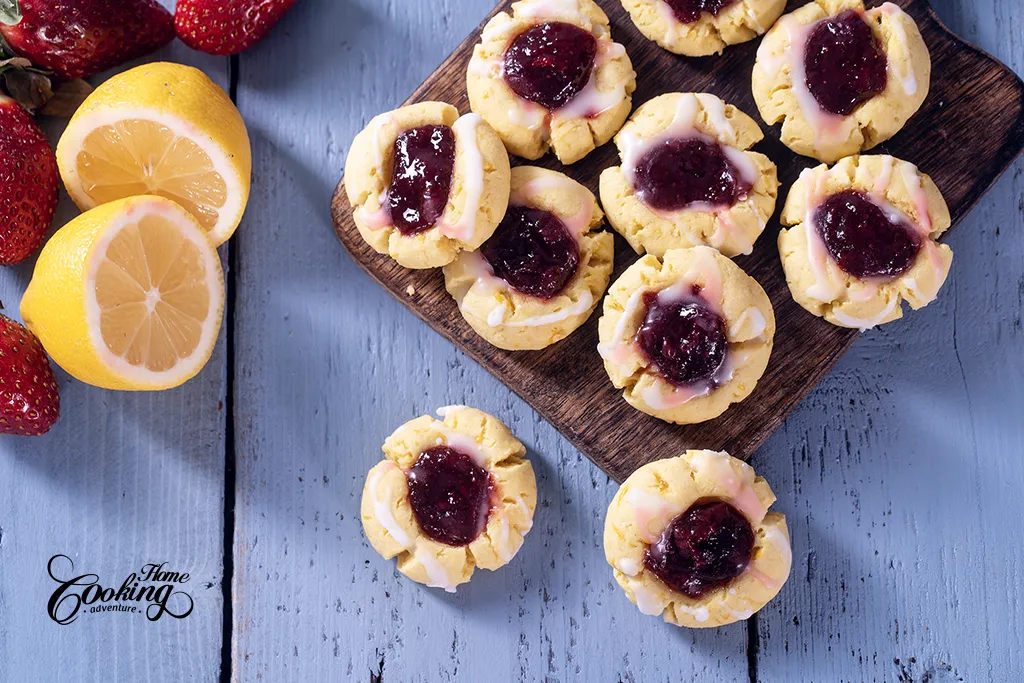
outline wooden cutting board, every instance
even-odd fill
[[[601,308],[569,338],[540,352],[507,352],[491,346],[472,331],[445,290],[441,271],[408,271],[364,244],[351,219],[351,208],[340,182],[332,200],[332,216],[338,237],[357,263],[404,305],[512,389],[603,470],[620,482],[640,465],[693,448],[724,450],[747,460],[853,343],[859,333],[831,326],[795,305],[788,291],[777,252],[778,216],[789,188],[802,170],[818,163],[795,155],[780,143],[778,127],[770,128],[761,122],[751,94],[750,79],[758,41],[728,48],[721,57],[685,58],[666,52],[640,35],[617,0],[597,0],[611,19],[613,38],[626,47],[638,76],[633,107],[666,92],[710,92],[743,110],[761,123],[767,138],[755,147],[777,163],[781,185],[777,212],[750,256],[735,258],[736,263],[760,282],[772,299],[778,326],[771,363],[753,394],[712,422],[687,426],[670,425],[632,409],[610,383],[597,352],[597,322]],[[875,149],[915,163],[936,182],[946,198],[955,226],[1024,148],[1024,84],[1013,72],[986,54],[948,32],[925,0],[896,0],[918,23],[933,60],[931,91],[922,109],[898,136]],[[450,102],[464,113],[469,111],[464,75],[483,23],[413,93],[406,103],[433,100]],[[536,164],[563,171],[596,192],[600,171],[620,162],[611,142],[574,165],[564,168],[550,155]],[[638,258],[622,238],[616,236],[615,277]],[[492,14],[508,10],[513,0],[503,0]],[[787,12],[805,3],[801,0],[790,0]]]

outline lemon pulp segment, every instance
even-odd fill
[[[189,358],[200,344],[204,321],[209,317],[211,304],[204,258],[195,244],[183,240],[179,231],[165,218],[158,216],[144,216],[135,224],[124,227],[112,240],[98,265],[95,281],[95,295],[99,310],[100,334],[108,349],[131,365],[157,373],[169,370],[182,360]]]
[[[171,129],[157,122],[143,119],[126,119],[107,125],[98,126],[84,138],[76,159],[82,190],[98,205],[128,196],[141,195],[158,195],[173,200],[191,213],[206,231],[212,231],[218,221],[219,210],[225,206],[228,196],[227,184],[222,176],[216,172],[210,156],[190,139],[175,135]]]

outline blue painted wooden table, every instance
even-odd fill
[[[0,681],[369,681],[382,662],[388,683],[424,681],[1005,681],[1024,681],[1024,458],[1024,163],[1018,161],[949,240],[956,254],[952,276],[935,305],[864,337],[752,461],[774,488],[792,529],[795,561],[791,579],[778,598],[749,622],[709,631],[682,631],[640,614],[619,591],[602,556],[602,517],[616,486],[512,394],[376,287],[343,252],[331,229],[327,208],[351,139],[371,116],[400,102],[489,10],[493,0],[304,0],[263,44],[234,60],[200,56],[175,43],[161,57],[198,65],[232,92],[248,124],[254,151],[254,194],[240,232],[224,250],[231,302],[219,350],[201,376],[179,389],[158,394],[113,393],[84,386],[59,373],[64,415],[52,433],[36,440],[0,436]],[[535,528],[514,562],[499,573],[482,572],[452,597],[403,579],[371,550],[360,531],[359,498],[365,472],[380,456],[380,442],[401,422],[449,403],[469,403],[500,416],[530,448],[541,488]],[[107,586],[151,562],[188,574],[191,615],[154,621],[117,614],[86,614],[64,627],[47,617],[47,601],[57,585],[46,572],[50,556],[68,555],[56,573],[94,574]],[[1019,0],[932,1],[954,31],[1024,73],[1024,7]],[[30,264],[0,272],[0,297],[12,314],[32,270]],[[65,199],[58,221],[74,215]]]

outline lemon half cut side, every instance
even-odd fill
[[[131,390],[158,390],[178,386],[199,373],[213,353],[222,320],[225,296],[223,274],[217,252],[204,230],[188,212],[173,201],[157,196],[139,196],[108,203],[86,212],[56,232],[41,253],[20,309],[24,320],[59,366],[81,381],[104,388]]]
[[[68,192],[83,211],[125,197],[145,194],[162,196],[177,202],[192,214],[217,246],[227,240],[238,227],[250,193],[251,149],[243,119],[225,92],[198,69],[177,64],[156,63],[143,65],[119,74],[100,85],[73,115],[57,146],[58,167]]]

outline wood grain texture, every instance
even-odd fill
[[[207,683],[217,679],[221,664],[224,455],[226,360],[223,333],[214,355],[200,375],[178,389],[157,393],[114,392],[90,387],[57,370],[63,416],[48,435],[37,438],[0,436],[0,681],[24,683],[87,681],[173,681]],[[149,562],[168,562],[167,568],[192,574],[186,589],[194,600],[194,612],[184,619],[163,618],[154,624],[134,614],[86,614],[64,627],[47,617],[47,602],[57,586],[47,575],[47,561],[58,552],[70,556],[81,574],[96,573],[104,585],[118,587],[128,574]],[[197,65],[226,88],[228,80],[228,59],[201,56],[176,43],[153,57]],[[7,315],[17,317],[20,299],[34,266],[34,261],[0,271],[0,295]],[[63,225],[79,212],[64,193],[55,225]],[[54,144],[63,128],[63,121],[46,120],[47,135]]]
[[[239,103],[254,141],[255,186],[247,217],[236,236],[239,256],[236,332],[237,515],[235,542],[233,671],[235,681],[368,681],[383,657],[387,683],[693,680],[746,680],[745,626],[701,633],[682,632],[639,614],[614,583],[600,547],[604,512],[616,486],[509,390],[406,311],[359,270],[337,242],[326,209],[352,137],[374,115],[397,104],[493,6],[493,0],[433,0],[426,2],[354,0],[342,3],[299,3],[266,42],[241,57]],[[381,443],[399,424],[449,403],[468,403],[501,417],[529,447],[541,489],[536,524],[519,556],[501,572],[481,572],[453,597],[409,582],[370,548],[360,528],[359,501],[367,470],[381,458]],[[289,65],[314,63],[331,66],[297,72]]]
[[[805,312],[791,300],[775,246],[779,223],[773,218],[751,256],[736,258],[737,263],[762,284],[771,298],[779,325],[771,364],[756,390],[741,406],[734,406],[718,419],[699,425],[676,427],[640,413],[625,403],[608,379],[596,352],[598,311],[585,326],[563,342],[539,352],[509,352],[494,348],[470,329],[445,291],[440,271],[410,271],[374,251],[361,239],[351,219],[351,209],[340,182],[332,201],[332,215],[339,238],[358,263],[407,307],[509,386],[605,471],[620,481],[640,465],[687,447],[717,448],[746,459],[829,370],[856,337],[856,332],[836,328]],[[946,198],[956,225],[1024,147],[1024,85],[1011,71],[944,30],[925,0],[898,1],[917,21],[933,58],[932,90],[922,109],[898,136],[876,149],[913,162],[934,179]],[[673,56],[642,37],[616,0],[598,0],[610,17],[615,39],[626,46],[639,77],[634,106],[666,91],[712,92],[756,117],[749,81],[758,41],[730,48],[720,57],[690,59]],[[466,112],[465,69],[479,34],[478,28],[416,89],[408,101],[443,100]],[[781,146],[776,126],[755,149],[765,153],[780,167],[780,212],[786,192],[801,170],[814,164]],[[566,170],[549,157],[541,164],[564,171],[595,191],[600,170],[619,162],[611,143]],[[622,238],[616,237],[616,276],[637,258]],[[513,0],[504,0],[494,12],[508,9]],[[642,437],[644,449],[629,446]],[[790,10],[804,2],[791,0]],[[411,284],[416,294],[405,293]]]

